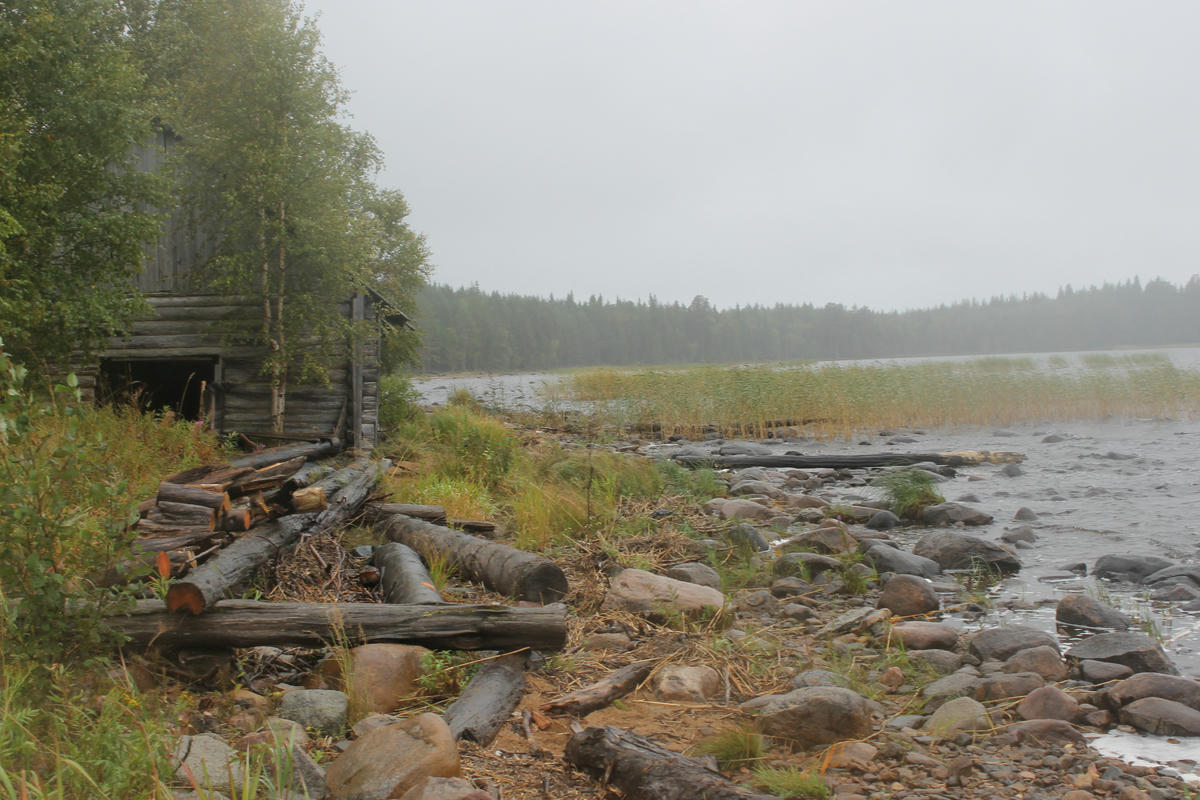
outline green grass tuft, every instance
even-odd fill
[[[924,470],[916,468],[904,468],[890,471],[876,477],[873,484],[883,489],[894,513],[901,518],[914,519],[918,516],[923,508],[945,502],[945,498],[935,490],[932,476]]]

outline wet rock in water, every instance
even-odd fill
[[[881,510],[872,516],[866,524],[866,527],[873,530],[890,530],[897,527],[901,524],[900,518],[892,512],[887,510]]]
[[[1083,746],[1087,741],[1083,734],[1071,724],[1065,721],[1056,719],[1039,719],[1016,723],[1006,727],[994,740],[998,743],[1010,742],[1042,747],[1054,745],[1059,746],[1068,744]]]
[[[1069,670],[1056,649],[1044,645],[1037,647],[1021,650],[1007,659],[1004,664],[1003,670],[1008,673],[1034,673],[1051,682],[1057,682],[1068,678]]]
[[[901,643],[907,650],[953,650],[957,643],[959,631],[948,624],[920,621],[908,621],[893,625],[890,633],[892,641]]]
[[[1146,584],[1157,584],[1167,581],[1173,581],[1177,584],[1193,587],[1200,587],[1200,566],[1192,565],[1180,565],[1163,568],[1144,577],[1142,582]]]
[[[1007,464],[999,470],[1000,474],[1009,477],[1017,477],[1024,474],[1024,472],[1020,467],[1020,466],[1014,463]]]
[[[1181,584],[1175,584],[1166,588],[1162,588],[1155,591],[1150,595],[1150,600],[1158,602],[1188,602],[1200,599],[1200,590]]]
[[[775,560],[772,566],[772,570],[775,575],[780,577],[789,576],[805,579],[814,578],[824,572],[832,571],[839,574],[843,563],[837,559],[819,554],[803,552],[796,552],[787,554]]]
[[[874,732],[874,715],[881,710],[879,705],[848,689],[837,687],[807,687],[798,689],[773,699],[764,706],[756,721],[759,730],[770,736],[795,742],[803,747],[819,746],[845,740],[862,738]]]
[[[986,709],[981,703],[968,697],[958,697],[944,703],[932,714],[922,727],[922,731],[927,733],[940,740],[950,738],[959,733],[991,730],[992,724]]]
[[[1144,634],[1133,632],[1117,632],[1094,635],[1077,644],[1066,652],[1066,656],[1071,659],[1103,661],[1125,665],[1135,672],[1159,672],[1175,675],[1177,671],[1158,642]]]
[[[1028,672],[1011,674],[1005,673],[998,674],[982,679],[975,688],[974,696],[981,701],[994,701],[1009,700],[1019,697],[1023,697],[1045,686],[1045,680],[1036,673]]]
[[[1021,521],[1036,521],[1038,518],[1038,514],[1031,509],[1023,506],[1016,511],[1014,515],[1014,520]]]
[[[1079,716],[1079,703],[1067,693],[1054,686],[1044,686],[1029,693],[1016,707],[1016,712],[1024,720],[1043,719],[1056,719],[1072,722]]]
[[[1007,547],[973,536],[952,531],[940,531],[924,536],[913,549],[914,554],[933,560],[944,570],[970,570],[982,565],[1007,573],[1019,572],[1022,565],[1020,559]]]
[[[744,523],[740,523],[725,533],[725,537],[729,543],[736,547],[743,547],[757,552],[761,552],[770,549],[769,544],[760,531],[751,525]]]
[[[1044,645],[1058,650],[1057,638],[1044,631],[1020,625],[1010,625],[981,631],[972,636],[969,641],[970,651],[981,660],[1005,660],[1020,651]]]
[[[1037,537],[1032,528],[1028,526],[1022,526],[1016,529],[1006,530],[1001,536],[1001,540],[1009,544],[1028,543],[1032,543],[1036,541]]]
[[[1174,701],[1200,712],[1200,682],[1190,678],[1157,673],[1138,673],[1111,687],[1107,693],[1109,700],[1119,707],[1146,697],[1157,697]]]
[[[1129,617],[1113,608],[1087,595],[1076,593],[1065,595],[1058,603],[1056,609],[1056,620],[1058,624],[1092,630],[1098,629],[1119,630],[1127,630],[1132,622]]]
[[[1100,557],[1095,563],[1092,569],[1092,574],[1099,578],[1137,583],[1146,577],[1167,567],[1175,566],[1171,562],[1165,559],[1153,556],[1123,555],[1112,554]]]
[[[723,588],[720,575],[709,565],[696,562],[688,562],[675,565],[666,570],[666,574],[669,578],[712,588],[719,591]]]
[[[661,619],[676,613],[693,616],[719,611],[725,605],[725,596],[719,591],[709,587],[677,580],[638,569],[624,569],[613,578],[602,607],[609,610],[617,609],[630,611],[652,618]]]
[[[877,602],[877,607],[890,609],[894,615],[903,617],[919,615],[938,610],[941,602],[928,580],[918,576],[906,574],[896,574],[887,581]]]
[[[982,502],[978,495],[971,493],[967,493],[956,498],[956,502],[965,503],[972,503],[977,504]]]
[[[655,693],[659,700],[671,702],[703,702],[716,695],[722,681],[716,670],[709,666],[673,666],[665,668],[658,674],[655,689]]]
[[[1101,684],[1126,678],[1134,674],[1132,669],[1124,665],[1110,662],[1086,659],[1079,662],[1079,670],[1083,679],[1094,684]]]
[[[946,674],[952,673],[962,667],[962,658],[959,654],[944,650],[935,649],[931,650],[909,650],[906,655],[912,664],[924,665],[939,673]]]
[[[972,526],[987,525],[993,521],[993,517],[959,503],[948,502],[926,507],[921,511],[921,519],[927,525],[950,525],[956,523]]]
[[[278,714],[282,718],[291,720],[307,728],[315,729],[334,737],[340,736],[347,726],[348,698],[343,692],[330,690],[308,689],[299,689],[285,693],[282,698]]]
[[[460,768],[457,747],[453,735],[441,717],[430,713],[423,713],[415,717],[373,730],[354,742],[327,768],[326,781],[330,796],[336,800],[380,800],[391,797],[400,797],[425,777],[458,777]]]
[[[939,565],[933,560],[907,552],[883,543],[869,545],[864,555],[864,560],[869,563],[880,573],[889,572],[933,578],[941,572]]]
[[[1055,434],[1051,434],[1042,438],[1041,442],[1049,444],[1057,443],[1065,441],[1065,437],[1061,435]]]
[[[1150,733],[1165,736],[1200,736],[1200,712],[1181,703],[1157,697],[1147,697],[1133,702],[1121,708],[1118,715],[1121,722]]]

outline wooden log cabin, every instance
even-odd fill
[[[303,384],[289,379],[282,434],[270,431],[270,385],[262,370],[264,347],[230,342],[229,322],[261,320],[262,298],[225,296],[202,291],[190,278],[193,267],[211,254],[211,244],[175,214],[164,226],[163,234],[147,251],[146,263],[135,282],[153,310],[149,316],[136,322],[128,336],[110,339],[97,360],[76,370],[85,396],[98,400],[122,399],[136,393],[147,408],[169,408],[187,419],[206,419],[219,434],[238,432],[248,436],[290,439],[338,438],[347,446],[370,449],[377,441],[381,337],[376,333],[354,347],[347,344],[345,356],[328,366],[328,383]],[[379,293],[368,291],[340,301],[339,310],[351,319],[406,325],[409,320]],[[140,150],[141,169],[156,169],[173,143],[170,133],[162,132],[154,146]]]

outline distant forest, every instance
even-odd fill
[[[717,310],[701,295],[688,304],[647,301],[548,299],[437,285],[425,287],[418,299],[419,323],[424,339],[420,365],[427,372],[534,370],[576,366],[867,358],[924,355],[987,354],[1200,343],[1200,274],[1181,287],[1157,278],[1143,285],[1138,279],[1084,289],[1062,288],[1054,298],[1040,294],[960,303],[904,312],[881,312],[832,304],[823,306],[783,304]]]

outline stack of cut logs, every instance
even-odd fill
[[[333,452],[337,444],[326,441],[271,449],[235,460],[229,464],[196,467],[169,476],[162,481],[155,496],[142,502],[138,509],[140,517],[133,527],[138,534],[137,547],[141,552],[167,552],[177,570],[218,549],[238,534],[284,514],[322,511],[327,505],[325,487],[314,483],[333,468],[320,464],[306,464],[307,459]]]

